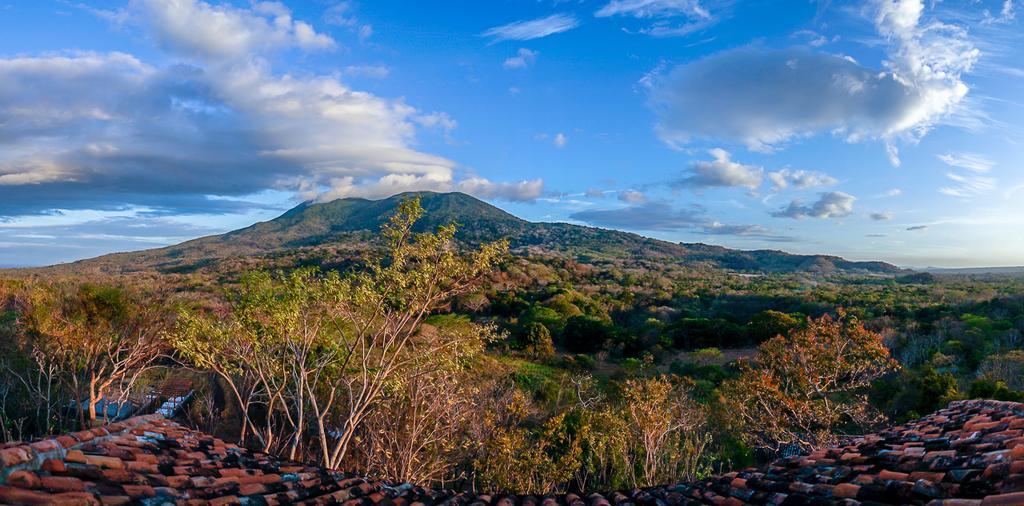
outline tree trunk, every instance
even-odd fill
[[[90,379],[89,387],[88,408],[89,421],[94,424],[97,419],[96,412],[96,406],[99,401],[97,397],[98,393],[96,384],[98,380],[94,377]]]

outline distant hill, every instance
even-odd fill
[[[401,194],[379,200],[348,198],[322,203],[303,203],[275,219],[223,234],[200,238],[172,246],[135,252],[110,254],[91,259],[34,270],[114,274],[145,272],[183,273],[203,269],[217,269],[218,265],[261,258],[278,258],[298,251],[314,259],[326,249],[336,258],[341,250],[354,254],[372,247],[379,227],[394,213],[400,201],[418,196],[426,213],[416,227],[423,231],[454,222],[460,225],[457,239],[470,244],[507,238],[514,253],[563,255],[582,262],[608,261],[679,262],[698,268],[717,269],[750,273],[800,272],[817,273],[896,274],[905,271],[885,262],[853,262],[835,256],[815,255],[795,255],[773,250],[744,251],[703,244],[672,243],[625,232],[561,223],[536,223],[523,220],[496,207],[463,193],[414,192]]]
[[[1007,266],[1003,267],[982,267],[960,268],[943,268],[931,267],[920,269],[923,271],[936,274],[975,275],[976,274],[980,275],[984,274],[999,275],[1013,275],[1024,274],[1024,266]]]

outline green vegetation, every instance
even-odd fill
[[[153,251],[110,256],[69,267],[11,272],[0,288],[0,442],[102,423],[96,399],[141,399],[162,376],[190,374],[198,391],[186,419],[216,434],[270,453],[416,482],[527,492],[629,488],[698,477],[772,457],[780,450],[817,447],[885,423],[927,414],[958,398],[1024,399],[1024,277],[906,273],[886,265],[764,251],[740,252],[704,245],[680,245],[573,225],[528,223],[462,194],[423,194],[421,201],[351,199],[301,206],[275,220],[228,234]]]

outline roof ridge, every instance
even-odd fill
[[[484,494],[444,490],[380,480],[280,459],[260,452],[250,451],[159,416],[148,415],[94,429],[2,449],[0,456],[18,461],[4,470],[5,482],[0,485],[0,503],[9,504],[121,504],[130,503],[229,504],[342,504],[346,506],[614,506],[684,506],[700,504],[819,504],[823,505],[898,504],[977,506],[1024,504],[1024,403],[983,400],[952,401],[947,407],[913,421],[803,455],[782,458],[770,463],[691,482],[606,493],[534,495]]]
[[[100,441],[113,436],[117,436],[147,423],[164,418],[161,414],[151,414],[132,417],[119,422],[110,423],[103,426],[71,433],[41,438],[32,442],[22,443],[0,448],[0,485],[5,484],[7,476],[18,470],[38,470],[46,459],[58,459],[63,460],[69,450],[73,450],[87,443]]]

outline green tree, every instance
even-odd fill
[[[547,327],[538,322],[530,322],[520,331],[520,335],[517,339],[517,348],[523,351],[532,357],[541,359],[548,358],[554,355],[555,351],[550,332]]]
[[[956,377],[948,372],[939,372],[930,364],[925,364],[916,368],[903,370],[880,379],[873,386],[871,396],[872,402],[897,422],[908,420],[940,409],[959,396]]]
[[[755,314],[747,325],[750,338],[754,343],[761,343],[779,335],[785,335],[791,330],[800,325],[801,321],[800,319],[792,315],[778,311],[771,310],[767,310]]]
[[[593,316],[582,315],[569,318],[562,333],[561,340],[562,344],[567,350],[577,353],[592,353],[601,349],[607,341],[611,340],[614,336],[613,328],[606,322]]]

